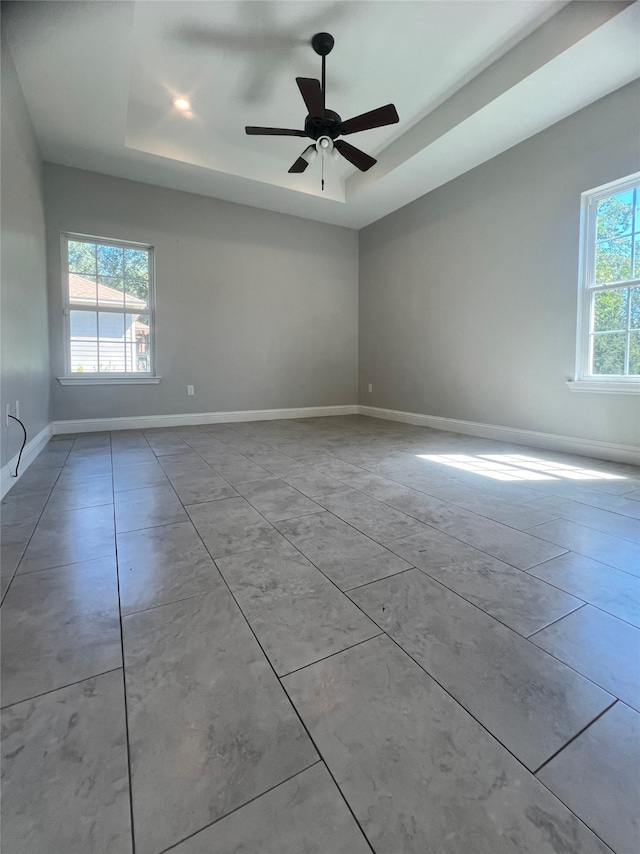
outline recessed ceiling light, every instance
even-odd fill
[[[183,111],[187,111],[191,109],[191,105],[189,100],[183,96],[179,96],[172,99],[172,105],[177,109]]]

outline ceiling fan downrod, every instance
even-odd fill
[[[314,51],[321,56],[321,77],[322,105],[323,111],[326,106],[326,57],[332,50],[334,46],[334,39],[332,35],[326,32],[317,33],[312,37],[311,44]]]

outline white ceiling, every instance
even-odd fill
[[[276,2],[245,0],[229,2],[22,2],[3,4],[3,27],[45,160],[356,228],[374,221],[640,76],[640,3],[537,0],[410,0]],[[320,157],[300,176],[286,171],[308,143],[302,138],[245,136],[244,124],[302,128],[306,112],[295,82],[295,76],[320,77],[320,60],[308,43],[317,31],[331,31],[337,42],[327,61],[327,105],[346,118],[393,101],[401,123],[351,136],[349,141],[378,158],[378,164],[363,174],[341,158],[326,163],[324,194],[320,189]],[[188,118],[170,106],[177,93],[190,97],[194,114]]]

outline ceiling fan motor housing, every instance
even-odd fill
[[[311,138],[315,140],[323,136],[328,136],[332,139],[336,139],[340,135],[340,131],[342,120],[339,114],[329,109],[325,109],[324,116],[314,116],[308,115],[305,121],[305,133]]]

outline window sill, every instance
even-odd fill
[[[110,378],[104,377],[58,377],[58,381],[61,385],[66,386],[86,385],[91,386],[114,385],[128,385],[151,384],[157,384],[161,381],[161,377],[157,376],[146,376],[144,377],[116,377]]]
[[[611,381],[584,380],[580,381],[568,381],[567,385],[572,392],[595,392],[600,393],[633,394],[640,394],[640,381]]]

